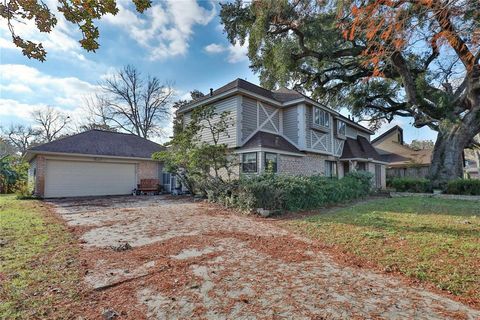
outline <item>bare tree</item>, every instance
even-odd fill
[[[56,139],[62,132],[67,126],[70,121],[70,117],[61,111],[57,110],[50,106],[45,109],[38,109],[34,110],[31,114],[33,121],[39,126],[39,130],[41,137],[43,141],[50,142]]]
[[[27,150],[37,142],[40,134],[39,130],[34,129],[30,126],[26,126],[21,124],[12,125],[10,127],[1,129],[3,135],[3,139],[10,142],[18,151],[23,157]]]
[[[89,107],[100,124],[124,131],[146,138],[165,134],[161,124],[170,119],[170,113],[171,101],[173,97],[173,91],[171,87],[168,83],[162,83],[158,78],[149,76],[143,77],[139,71],[133,66],[127,66],[115,74],[103,81],[100,85],[102,89],[102,93],[96,95],[95,99],[89,101]]]

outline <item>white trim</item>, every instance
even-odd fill
[[[274,153],[282,155],[290,155],[294,156],[303,157],[305,156],[305,154],[279,150],[277,149],[258,147],[254,147],[256,148],[251,148],[239,150],[235,150],[233,153],[235,154],[239,154],[257,152],[261,152]]]
[[[148,161],[161,162],[159,161],[151,158],[129,157],[122,156],[100,155],[93,154],[71,153],[58,152],[40,151],[27,151],[27,154],[31,154],[35,156],[38,155],[54,155],[65,156],[84,157],[105,158],[120,159],[137,160]]]
[[[306,128],[306,106],[303,102],[297,106],[298,114],[297,113],[298,118],[298,130],[299,136],[298,134],[299,140],[298,144],[300,148],[301,149],[306,149],[306,133],[307,135]]]
[[[265,114],[267,118],[262,124],[257,126],[260,129],[264,127],[267,123],[268,122],[270,122],[275,130],[275,131],[278,135],[279,131],[278,128],[272,120],[275,115],[279,112],[279,109],[275,109],[275,111],[270,114],[268,112],[260,101],[257,101],[257,116],[259,113],[259,109],[261,108]],[[258,117],[257,119],[257,123],[259,123],[260,119]]]
[[[243,118],[243,105],[242,96],[237,96],[236,118],[236,124],[235,122],[236,128],[236,146],[240,146],[242,142],[242,138]]]
[[[362,158],[343,158],[338,160],[343,161],[357,161],[373,163],[388,165],[390,163],[386,162],[380,161],[379,160],[375,160],[372,158],[366,158],[368,159]]]

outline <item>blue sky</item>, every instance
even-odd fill
[[[243,78],[258,85],[258,77],[251,72],[246,54],[247,48],[239,45],[231,46],[223,32],[218,15],[219,7],[215,2],[188,0],[164,1],[157,3],[143,15],[136,14],[129,0],[120,0],[118,3],[120,11],[116,16],[107,16],[99,24],[100,34],[100,48],[94,53],[88,53],[79,46],[80,35],[74,26],[65,21],[58,14],[59,22],[51,34],[41,34],[30,24],[17,26],[17,33],[33,41],[41,41],[48,52],[47,61],[43,63],[29,59],[22,55],[19,49],[14,47],[4,23],[0,24],[0,125],[7,126],[13,123],[29,123],[31,110],[45,107],[49,105],[67,111],[79,125],[85,120],[84,98],[95,93],[99,80],[128,64],[134,65],[142,72],[173,83],[177,98],[185,97],[194,88],[206,93],[211,88],[216,88],[236,78]],[[427,128],[416,129],[411,126],[409,119],[399,118],[384,126],[377,132],[382,133],[397,124],[403,127],[406,142],[415,139],[435,139],[435,133]],[[55,0],[49,0],[47,4],[53,5]],[[168,132],[169,124],[165,124]]]

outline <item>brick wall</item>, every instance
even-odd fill
[[[280,155],[279,160],[278,168],[278,172],[282,174],[295,175],[301,175],[308,176],[320,174],[323,175],[325,172],[325,160],[335,160],[335,158],[323,155],[312,154],[308,154],[303,157],[299,157],[284,155]]]
[[[46,165],[46,161],[45,156],[39,155],[37,156],[36,157],[36,176],[34,186],[35,190],[34,194],[37,196],[42,197],[44,196],[45,188],[45,183]]]
[[[159,163],[152,161],[141,161],[138,163],[137,170],[137,183],[140,183],[141,178],[142,179],[158,179],[159,177]]]

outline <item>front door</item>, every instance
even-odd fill
[[[343,162],[343,167],[344,175],[348,174],[349,172],[349,163],[350,162],[347,161]]]

